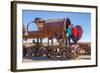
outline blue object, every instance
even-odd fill
[[[72,28],[70,27],[68,27],[66,31],[66,32],[68,35],[72,35]]]

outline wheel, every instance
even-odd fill
[[[74,59],[78,57],[79,53],[78,48],[73,48],[75,47],[71,48],[71,53],[70,51],[69,57],[70,59]]]
[[[48,47],[48,52],[47,57],[53,59],[51,60],[56,60],[57,58],[57,53],[56,49],[57,51],[56,47]]]
[[[69,57],[69,52],[66,48],[62,48],[64,49],[61,49],[60,54],[61,58],[59,59],[63,60],[67,60]]]
[[[38,51],[38,56],[46,56],[46,48],[44,47],[40,47]]]
[[[35,46],[33,46],[32,49],[32,56],[37,56],[38,50],[39,48]]]

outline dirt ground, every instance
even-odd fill
[[[50,60],[52,61],[52,60],[46,57],[25,57],[25,58],[23,58],[23,63],[27,63],[27,62],[41,62],[41,61],[50,61]],[[91,56],[90,55],[82,55],[74,59],[72,59],[72,60],[81,60],[84,59],[84,60],[88,60],[91,59]],[[71,60],[71,59],[70,60]],[[67,60],[66,61],[67,61]]]

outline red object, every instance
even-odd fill
[[[80,40],[82,36],[83,32],[83,30],[81,26],[79,25],[75,26],[77,29],[77,40]]]
[[[75,37],[77,34],[77,29],[74,27],[72,27],[72,33]]]
[[[75,27],[77,31],[76,38],[77,36],[76,41],[79,41],[81,39],[83,32],[83,30],[81,26],[79,25],[75,26]],[[71,40],[75,42],[74,37],[70,37],[73,39]]]

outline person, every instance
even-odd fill
[[[69,46],[70,44],[71,37],[72,33],[72,30],[71,25],[68,25],[68,27],[66,31],[66,33],[68,40],[67,39]],[[67,43],[66,42],[66,44],[67,44]]]
[[[68,34],[66,30],[66,34],[64,36],[66,40],[65,43],[67,46],[68,40]]]
[[[77,44],[77,30],[72,24],[72,36],[74,39],[74,44]]]

